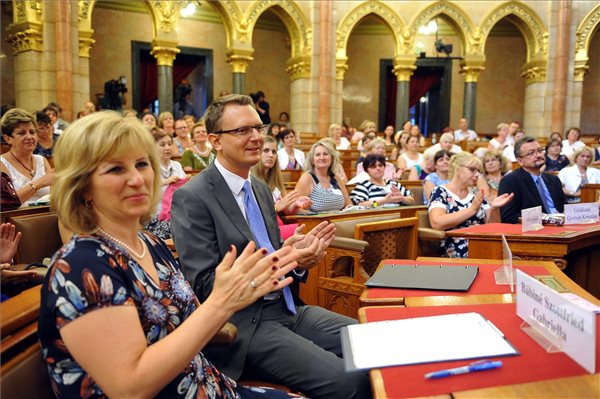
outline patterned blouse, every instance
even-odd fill
[[[460,199],[459,197],[444,186],[438,186],[433,189],[429,206],[429,210],[436,208],[440,208],[445,209],[448,214],[469,208],[475,197],[475,190],[471,188],[468,194],[464,199]],[[468,257],[468,240],[461,238],[447,238],[441,242],[441,247],[447,257],[454,258],[464,258]],[[477,213],[451,229],[458,229],[485,223],[486,215],[485,211],[490,207],[486,199],[484,199],[482,204]]]
[[[158,286],[136,261],[129,257],[127,252],[111,241],[96,235],[77,235],[57,252],[42,287],[42,305],[39,321],[39,333],[43,357],[48,367],[52,388],[58,397],[106,397],[102,389],[76,361],[65,346],[59,332],[62,327],[79,317],[91,311],[109,306],[136,306],[148,345],[161,340],[178,327],[198,307],[198,300],[184,277],[179,266],[164,243],[148,232],[140,235],[145,240],[157,270],[160,281]],[[239,398],[235,382],[221,373],[199,352],[174,380],[155,396],[161,398]]]
[[[316,176],[311,172],[310,174],[314,181],[314,186],[310,193],[309,198],[311,199],[312,203],[310,210],[314,212],[319,212],[338,211],[344,208],[345,202],[344,196],[334,176],[330,178],[330,188],[324,188],[321,184]]]
[[[180,162],[183,167],[192,167],[192,170],[197,170],[201,171],[208,167],[212,163],[216,157],[216,153],[214,150],[210,150],[206,156],[202,156],[198,154],[191,149],[187,149],[183,152],[182,157]]]

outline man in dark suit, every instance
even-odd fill
[[[541,168],[545,163],[545,152],[535,138],[526,136],[515,143],[514,151],[517,161],[522,167],[505,176],[500,183],[498,194],[515,193],[513,200],[500,209],[502,222],[509,223],[518,223],[521,210],[542,205],[542,212],[549,214],[563,212],[565,200],[560,180],[554,175],[539,172]]]
[[[266,184],[249,175],[250,167],[260,161],[265,128],[249,97],[235,94],[219,98],[210,105],[204,116],[210,142],[218,154],[214,164],[174,193],[172,207],[171,224],[177,250],[186,275],[200,300],[205,299],[212,289],[215,268],[233,243],[239,252],[253,239],[263,247],[280,248],[282,244],[275,213],[272,195]],[[238,328],[237,340],[230,346],[204,349],[206,356],[229,376],[236,379],[243,375],[278,382],[312,397],[331,398],[367,398],[371,395],[368,379],[365,373],[345,373],[341,356],[340,328],[356,321],[315,306],[304,306],[296,294],[290,295],[284,291],[279,295],[267,296],[235,314],[230,321]],[[304,281],[310,268],[315,266],[334,236],[335,228],[324,222],[301,239],[296,235],[282,245],[294,245],[299,254],[298,267],[291,275],[298,282]],[[246,201],[251,201],[249,191],[259,205],[252,210]],[[264,225],[262,237],[267,243],[261,242],[261,234],[257,225]]]

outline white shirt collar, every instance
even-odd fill
[[[245,179],[236,174],[233,173],[227,169],[220,163],[217,157],[214,162],[215,166],[223,177],[226,183],[234,195],[236,196],[240,195],[240,193],[243,187],[245,182],[247,181],[251,183],[250,174],[247,179]]]

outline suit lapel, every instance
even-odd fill
[[[248,241],[253,241],[254,238],[246,220],[243,215],[229,187],[221,174],[215,166],[212,163],[206,171],[208,181],[212,186],[212,190],[215,199],[220,205],[231,222]]]
[[[523,179],[532,196],[536,199],[539,204],[543,206],[543,202],[538,190],[530,174],[521,168],[518,170],[520,171],[524,174]]]

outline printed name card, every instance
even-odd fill
[[[539,230],[543,228],[542,221],[542,207],[540,206],[521,210],[522,230],[523,232],[530,231],[535,231]]]
[[[517,315],[535,329],[540,328],[542,335],[551,336],[558,340],[563,352],[584,368],[591,373],[595,373],[596,314],[592,311],[581,306],[577,303],[551,289],[535,279],[517,269],[516,273],[517,287],[516,297]]]
[[[591,203],[569,204],[564,205],[565,219],[565,224],[583,224],[594,223],[598,221],[599,215],[599,205],[596,201]]]

